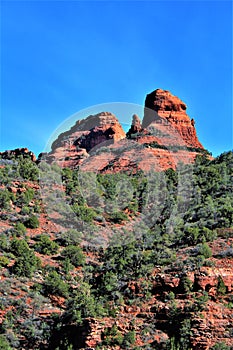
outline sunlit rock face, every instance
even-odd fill
[[[185,103],[177,97],[171,94],[168,90],[157,89],[156,90],[147,95],[145,101],[145,111],[143,120],[142,125],[143,128],[147,128],[150,124],[154,122],[159,123],[168,123],[174,127],[174,129],[178,131],[181,137],[185,143],[188,147],[203,148],[197,137],[195,127],[195,123],[193,119],[190,119],[186,112],[187,107]]]

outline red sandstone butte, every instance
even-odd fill
[[[186,112],[187,107],[185,103],[177,97],[171,94],[168,90],[157,89],[146,96],[145,105],[145,112],[144,117],[142,123],[142,128],[147,128],[151,123],[161,121],[167,121],[171,125],[177,130],[187,146],[192,147],[204,149],[202,145],[199,141],[197,137],[195,128],[195,124],[194,120],[189,117]]]

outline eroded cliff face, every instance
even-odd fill
[[[98,114],[89,116],[85,119],[77,121],[71,129],[59,135],[52,145],[52,151],[48,154],[39,155],[40,157],[50,162],[55,162],[60,166],[74,168],[81,164],[89,156],[89,152],[94,148],[98,148],[98,145],[104,146],[102,145],[108,146],[126,137],[125,133],[117,118],[112,114],[108,112],[102,112]]]
[[[190,119],[186,112],[187,107],[185,103],[177,97],[171,94],[168,90],[157,89],[146,96],[145,105],[145,112],[142,124],[142,128],[146,128],[152,123],[164,123],[168,122],[174,129],[178,131],[181,137],[185,142],[186,145],[190,147],[203,148],[197,137],[195,127],[195,123],[193,119]]]
[[[102,112],[96,115],[91,115],[85,119],[77,121],[75,125],[69,130],[59,135],[52,145],[52,151],[48,154],[39,157],[51,162],[56,162],[59,166],[75,168],[81,165],[84,171],[110,172],[117,172],[130,170],[135,171],[140,170],[147,171],[151,169],[158,171],[165,170],[169,168],[175,169],[179,163],[189,164],[193,162],[197,154],[204,150],[197,137],[194,123],[186,113],[186,105],[177,97],[165,90],[158,89],[147,95],[145,103],[145,110],[142,124],[138,115],[134,114],[132,117],[132,122],[129,131],[125,134],[120,123],[116,117],[109,112]]]

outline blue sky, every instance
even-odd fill
[[[97,104],[113,102],[127,102],[143,105],[146,94],[158,88],[166,89],[178,96],[188,105],[188,114],[195,119],[198,136],[203,145],[215,155],[232,148],[232,1],[51,1],[19,1],[3,0],[1,4],[1,141],[0,150],[10,149],[18,147],[27,147],[37,154],[44,149],[48,139],[57,127],[68,117],[81,110]]]

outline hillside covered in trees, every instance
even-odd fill
[[[197,156],[194,164],[181,164],[177,170],[170,169],[160,172],[129,172],[107,173],[83,172],[77,169],[63,168],[42,162],[38,165],[27,155],[10,156],[0,160],[0,201],[1,205],[0,260],[1,277],[0,284],[0,349],[49,349],[53,350],[78,349],[197,349],[223,349],[228,350],[233,348],[233,321],[232,317],[233,299],[232,287],[233,283],[232,267],[233,257],[233,152],[227,152],[212,160],[204,154]]]

